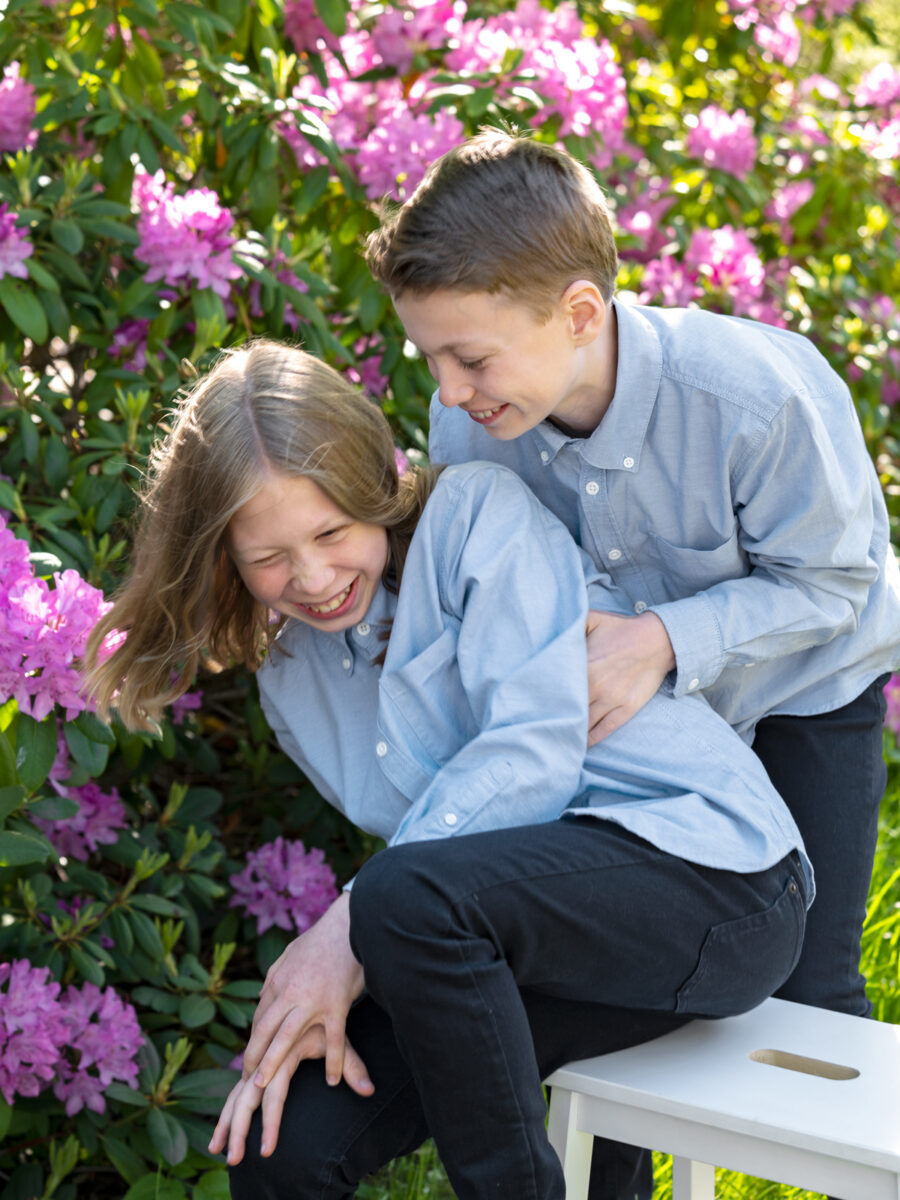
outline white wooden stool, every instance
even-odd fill
[[[597,1135],[673,1154],[673,1200],[714,1200],[714,1165],[850,1200],[900,1200],[900,1027],[772,999],[746,1014],[722,1020],[695,1021],[652,1042],[564,1066],[546,1079],[552,1090],[548,1133],[565,1169],[567,1200],[586,1199],[593,1136]]]

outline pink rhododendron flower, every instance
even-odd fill
[[[415,53],[443,47],[460,33],[467,6],[460,0],[407,0],[396,6],[386,6],[377,17],[372,28],[373,49],[381,64],[393,67],[401,76],[409,72]]]
[[[696,124],[687,135],[686,148],[688,153],[704,162],[707,166],[717,168],[742,179],[753,169],[756,161],[757,145],[751,120],[742,108],[730,113],[714,105],[709,105],[700,112]]]
[[[793,239],[793,232],[790,221],[795,212],[810,200],[816,188],[812,180],[805,179],[789,183],[775,193],[765,211],[767,218],[779,222],[781,240],[788,245]]]
[[[146,318],[127,319],[114,332],[110,343],[109,352],[111,357],[120,358],[124,367],[136,372],[141,372],[147,365],[147,338],[151,322]]]
[[[234,893],[230,901],[231,907],[243,907],[249,915],[257,917],[257,931],[261,934],[273,925],[292,932],[304,932],[327,910],[337,895],[334,873],[324,861],[324,853],[319,849],[306,850],[301,840],[289,841],[279,837],[247,855],[247,864],[243,871],[229,877]]]
[[[337,36],[330,31],[318,15],[315,0],[284,0],[284,30],[298,54],[319,52],[323,45],[335,50],[339,44]]]
[[[65,1103],[66,1116],[72,1117],[85,1106],[98,1114],[105,1111],[104,1091],[114,1080],[134,1087],[138,1073],[137,1054],[144,1041],[134,1007],[120,997],[111,986],[102,990],[87,981],[79,989],[70,985],[61,999],[65,1035],[53,1090],[57,1098]]]
[[[409,461],[405,453],[400,449],[395,446],[395,462],[399,476],[401,476],[405,474],[409,468]]]
[[[695,273],[688,271],[681,262],[669,255],[647,263],[642,280],[638,301],[643,304],[660,300],[666,307],[685,307],[693,300],[702,295],[702,289],[698,286]]]
[[[196,711],[201,708],[203,694],[202,690],[185,692],[174,701],[171,706],[173,725],[183,725],[186,714],[190,711]]]
[[[0,279],[7,275],[25,279],[29,274],[23,262],[33,254],[33,248],[26,230],[17,227],[17,214],[8,210],[7,203],[0,203]]]
[[[15,1095],[35,1097],[47,1082],[53,1078],[61,1048],[67,1042],[63,1011],[58,999],[60,985],[52,979],[47,967],[33,967],[26,959],[0,963],[0,1091],[8,1104],[13,1104]]]
[[[765,282],[765,269],[759,254],[745,232],[728,225],[715,229],[701,228],[694,233],[684,257],[685,266],[707,281],[709,287],[730,296],[733,314],[747,314],[750,303],[761,299]]]
[[[135,173],[131,202],[138,212],[137,227],[141,240],[134,254],[149,267],[145,277],[149,283],[160,279],[173,285],[185,280],[194,280],[201,287],[210,287],[220,296],[227,297],[231,281],[241,276],[241,268],[231,259],[231,249],[236,239],[230,232],[234,223],[231,213],[220,205],[217,196],[208,188],[192,189],[181,195],[176,195],[174,182],[167,182],[161,169],[152,176],[142,170]]]
[[[443,109],[432,116],[415,114],[408,108],[398,105],[393,111],[383,117],[378,127],[371,132],[359,149],[356,162],[359,177],[370,198],[377,199],[389,194],[401,200],[409,196],[421,180],[429,163],[461,141],[465,131],[458,118]]]
[[[30,128],[36,112],[35,91],[34,86],[19,77],[19,64],[13,61],[4,70],[0,83],[0,153],[29,149],[35,144],[38,134]]]
[[[20,709],[40,721],[58,704],[64,707],[69,720],[89,706],[83,694],[81,677],[74,663],[84,652],[89,634],[99,618],[110,607],[100,591],[87,583],[73,569],[54,574],[55,591],[44,580],[35,576],[28,558],[28,547],[8,531],[5,517],[0,513],[0,697],[15,699]]]
[[[763,57],[774,60],[788,67],[793,67],[798,59],[801,46],[800,31],[789,9],[785,7],[780,11],[772,14],[768,21],[761,21],[754,26],[754,39],[763,52]]]
[[[862,130],[861,139],[868,153],[873,159],[886,161],[900,158],[900,115],[880,124],[875,121],[867,122]]]
[[[32,817],[35,824],[51,841],[60,856],[85,862],[100,844],[114,844],[118,838],[118,830],[127,828],[126,812],[116,789],[108,793],[103,792],[93,780],[80,787],[56,788],[79,805],[79,811],[72,816],[55,819]]]
[[[889,106],[900,100],[900,69],[885,61],[866,72],[861,78],[853,94],[855,103],[861,106]]]
[[[383,344],[377,335],[371,335],[357,340],[353,346],[354,364],[346,369],[347,376],[355,383],[362,386],[371,396],[377,398],[383,395],[389,383],[389,377],[381,372]]]
[[[664,218],[674,202],[671,196],[656,196],[650,191],[615,212],[615,220],[620,229],[638,240],[638,247],[622,247],[619,254],[622,258],[640,261],[646,261],[656,257],[669,240],[671,236],[664,223]]]

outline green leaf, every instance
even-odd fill
[[[142,912],[132,909],[128,913],[128,918],[137,943],[152,960],[157,961],[163,958],[165,953],[159,933],[153,921]]]
[[[153,1145],[171,1165],[176,1165],[184,1159],[188,1150],[188,1142],[186,1133],[180,1124],[171,1114],[154,1107],[148,1114],[146,1124]]]
[[[346,6],[343,0],[316,0],[316,9],[323,22],[331,32],[340,37],[346,33]]]
[[[0,508],[5,509],[10,512],[14,512],[20,520],[25,520],[26,516],[22,504],[21,499],[13,485],[6,480],[0,479]]]
[[[0,789],[0,820],[4,820],[21,806],[25,798],[25,788],[18,786],[5,786]]]
[[[46,316],[43,309],[31,290],[21,281],[6,274],[0,281],[0,303],[19,330],[36,344],[41,344],[46,341],[48,334],[48,326]]]
[[[84,235],[80,226],[77,222],[69,218],[57,218],[51,219],[50,228],[51,236],[58,246],[71,255],[78,255],[84,246]]]
[[[138,1107],[148,1107],[150,1102],[147,1096],[143,1093],[119,1083],[114,1082],[104,1089],[104,1095],[120,1102]]]
[[[186,1195],[183,1185],[176,1179],[164,1176],[160,1173],[146,1175],[131,1186],[122,1200],[185,1200]],[[159,1110],[153,1110],[152,1116]]]
[[[184,997],[179,1006],[179,1017],[183,1025],[189,1028],[196,1028],[207,1023],[216,1016],[216,1006],[208,996],[194,994]]]
[[[26,268],[31,279],[40,287],[57,294],[60,290],[58,280],[32,256],[25,263]]]
[[[114,908],[106,919],[110,934],[115,943],[115,948],[126,956],[130,954],[134,944],[134,936],[125,914],[118,908]]]
[[[66,819],[75,815],[81,810],[78,803],[66,797],[60,796],[48,796],[36,800],[28,804],[27,811],[29,815],[35,815],[43,819],[52,820]]]
[[[230,1193],[229,1188],[228,1172],[226,1168],[219,1169],[205,1172],[195,1183],[193,1191],[193,1200],[229,1200]]]
[[[111,747],[116,743],[115,734],[109,725],[94,714],[88,711],[83,711],[74,719],[74,725],[90,740]]]
[[[64,734],[67,745],[76,763],[83,767],[94,777],[100,775],[106,766],[109,751],[109,747],[87,737],[74,722],[67,722],[64,726]]]
[[[21,713],[18,720],[17,731],[16,762],[19,778],[24,786],[30,791],[35,791],[46,779],[56,757],[58,745],[58,733],[56,717],[51,713],[40,723],[27,714]]]
[[[51,855],[51,849],[46,841],[30,835],[8,830],[0,831],[0,865],[7,866],[16,866],[45,861]]]
[[[6,1136],[9,1126],[13,1111],[12,1107],[8,1104],[4,1098],[0,1095],[0,1144],[2,1144]]]
[[[16,766],[16,761],[14,753],[7,736],[0,734],[0,787],[15,786],[19,781]]]
[[[135,908],[139,908],[157,915],[166,916],[183,917],[184,911],[182,907],[163,897],[152,893],[132,894],[128,903]]]
[[[105,975],[102,966],[78,946],[72,945],[69,951],[72,962],[83,979],[94,984],[99,988],[105,985]]]
[[[120,1174],[129,1184],[143,1181],[147,1176],[148,1167],[144,1159],[139,1156],[128,1144],[109,1133],[102,1133],[101,1140],[103,1147],[108,1157]]]
[[[226,1098],[239,1077],[239,1072],[218,1068],[192,1071],[176,1079],[172,1087],[172,1095],[185,1098],[191,1097]]]

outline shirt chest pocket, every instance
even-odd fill
[[[451,628],[443,631],[424,651],[395,666],[387,662],[379,683],[379,726],[399,753],[405,751],[425,769],[434,771],[442,766],[478,732],[460,676],[457,658],[457,632]]]
[[[646,544],[646,556],[659,572],[661,588],[671,600],[694,594],[724,580],[741,577],[748,573],[749,561],[739,545],[737,527],[727,539],[720,544],[706,549],[676,545],[651,532]]]

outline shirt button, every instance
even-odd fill
[[[357,626],[357,631],[359,635],[364,637],[368,635],[370,631],[370,625],[364,621]]]
[[[381,741],[376,744],[375,750],[378,757],[385,757],[387,753],[388,749],[387,744],[383,741]]]
[[[633,457],[628,456],[623,459],[623,466],[627,469],[631,469],[634,465],[635,461]]]
[[[342,667],[346,670],[350,670],[352,665],[352,661],[350,657],[344,657],[342,660]]]
[[[549,462],[550,458],[549,451],[543,450],[540,454],[541,461],[545,464]]]
[[[648,605],[643,601],[639,601],[634,604],[634,611],[636,614],[640,614],[647,610]]]
[[[455,826],[458,822],[458,816],[454,813],[450,812],[450,813],[445,814],[444,819],[445,824],[449,826]]]
[[[699,686],[699,678],[693,678],[688,685],[688,690],[691,691],[696,690]]]
[[[619,548],[614,548],[608,551],[608,556],[609,560],[616,561],[622,557],[622,552]]]
[[[588,495],[594,496],[598,494],[599,490],[599,484],[595,481],[591,480],[585,486],[585,490]]]

